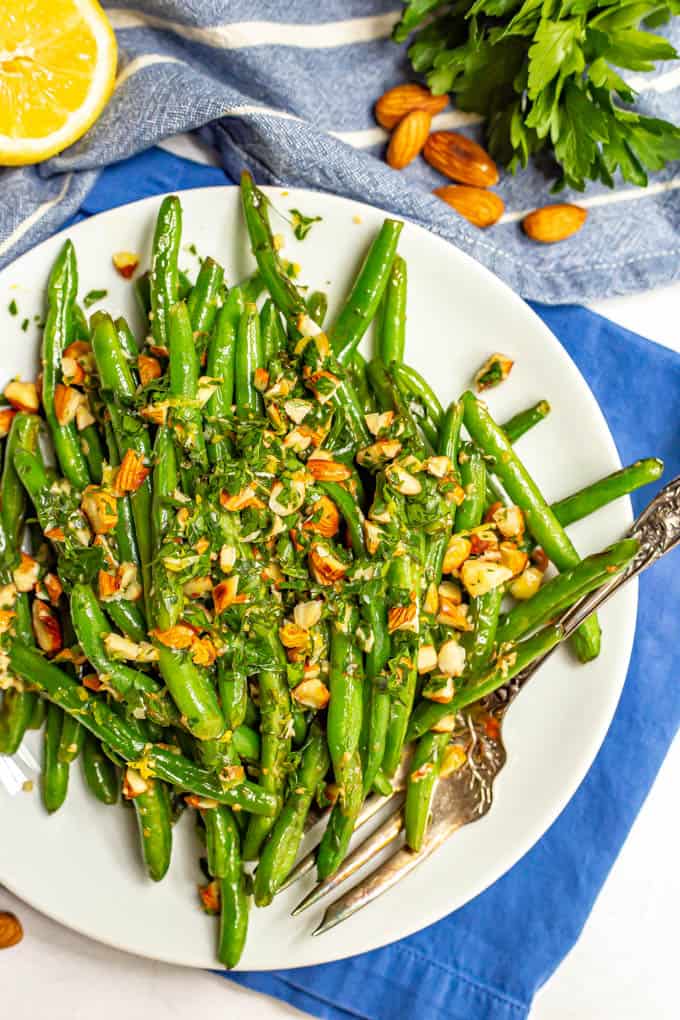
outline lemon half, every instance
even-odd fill
[[[39,162],[61,151],[81,137],[98,117],[113,91],[117,59],[116,37],[97,0],[2,0],[2,13],[0,17],[0,164],[17,165]]]

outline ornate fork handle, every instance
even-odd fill
[[[580,625],[589,616],[612,597],[623,585],[639,574],[680,543],[680,475],[669,482],[646,507],[630,529],[629,536],[639,542],[639,550],[626,568],[598,589],[582,598],[566,611],[560,621],[564,629],[564,639],[568,638]],[[512,682],[489,698],[489,707],[492,711],[505,710],[527,682],[559,645],[558,644],[515,677]]]

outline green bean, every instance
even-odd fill
[[[4,691],[2,701],[0,705],[0,755],[12,755],[18,750],[27,729],[32,728],[31,724],[36,705],[36,697],[32,692],[11,688]]]
[[[116,319],[114,324],[119,344],[127,359],[133,376],[133,380],[136,382],[135,372],[140,351],[135,338],[125,318],[121,316]]]
[[[218,940],[218,960],[228,968],[236,967],[241,957],[247,936],[249,905],[246,884],[240,853],[240,833],[232,812],[224,811],[225,822],[221,835],[223,847],[221,854],[225,872],[220,881],[220,918]]]
[[[76,759],[81,752],[85,735],[85,731],[78,720],[68,715],[64,715],[61,730],[57,755],[59,762],[69,764]]]
[[[194,285],[187,273],[182,270],[178,270],[178,301],[186,301],[189,297]]]
[[[167,196],[162,202],[158,213],[153,242],[149,286],[151,332],[155,345],[169,349],[169,335],[168,322],[170,310],[179,300],[178,256],[181,242],[182,216],[181,204],[177,196]]]
[[[120,784],[119,774],[115,764],[104,754],[98,741],[91,733],[86,733],[81,758],[84,777],[88,788],[95,798],[107,805],[115,804],[118,799]]]
[[[125,636],[134,641],[138,642],[147,641],[147,626],[145,618],[137,603],[122,599],[115,599],[106,603],[107,614],[115,625]]]
[[[479,450],[469,443],[464,443],[461,447],[458,458],[458,463],[462,487],[465,492],[465,498],[456,511],[454,531],[458,532],[471,529],[479,525],[483,516],[485,503],[487,470],[484,458]]]
[[[238,284],[238,288],[241,292],[244,303],[255,303],[265,289],[264,281],[258,270],[257,270]]]
[[[422,847],[429,819],[432,799],[439,774],[443,755],[450,738],[450,733],[426,733],[420,737],[410,763],[407,781],[407,791],[405,803],[405,826],[406,842],[412,851],[418,852]]]
[[[71,242],[67,239],[54,264],[49,278],[47,292],[47,314],[43,333],[42,354],[43,379],[42,384],[42,401],[58,461],[64,475],[76,489],[84,489],[89,482],[89,473],[86,460],[82,452],[75,424],[59,425],[55,408],[55,389],[61,376],[61,362],[63,351],[69,340],[77,285],[77,269],[75,251]]]
[[[499,617],[504,591],[504,586],[500,585],[486,593],[471,599],[470,608],[473,628],[468,641],[462,642],[467,649],[466,668],[468,672],[476,673],[486,666],[490,659],[495,645]]]
[[[328,303],[327,295],[321,291],[314,291],[309,297],[307,301],[307,309],[310,317],[318,326],[322,328],[327,313]]]
[[[74,340],[89,342],[90,337],[90,332],[89,325],[86,314],[80,304],[74,302],[72,313],[72,331]]]
[[[33,706],[32,712],[27,728],[31,730],[38,730],[42,728],[46,718],[48,702],[43,697],[38,697]]]
[[[658,479],[662,475],[664,467],[662,460],[651,458],[638,461],[613,473],[559,501],[552,504],[551,509],[560,524],[564,527],[582,518],[613,501],[634,491],[638,488]]]
[[[140,561],[136,538],[131,502],[128,495],[117,498],[117,522],[114,530],[118,555],[121,562],[133,563],[139,566]],[[111,423],[107,422],[105,426],[108,460],[111,467],[117,468],[121,465],[116,438]]]
[[[261,322],[262,344],[263,353],[262,360],[262,365],[267,366],[272,358],[286,346],[286,335],[282,325],[279,312],[271,298],[265,301],[260,314]]]
[[[366,414],[375,411],[376,407],[375,400],[368,383],[367,372],[367,362],[359,350],[355,351],[349,366],[349,371],[351,382],[361,406]]]
[[[54,814],[63,804],[67,794],[69,777],[69,765],[59,760],[58,755],[62,725],[64,717],[63,712],[55,704],[50,704],[47,714],[47,721],[44,736],[42,774],[41,781],[43,802],[48,812]]]
[[[330,761],[325,736],[317,721],[311,727],[302,755],[300,766],[283,807],[262,850],[254,881],[254,897],[257,907],[269,905],[287,877],[294,864],[304,833],[305,823],[315,794],[329,767]]]
[[[208,873],[214,878],[224,878],[229,874],[230,866],[229,856],[230,846],[230,837],[233,820],[231,810],[223,806],[203,810],[201,813],[205,828]]]
[[[534,538],[542,547],[559,572],[574,566],[579,562],[579,555],[524,466],[514,452],[506,435],[494,422],[485,406],[469,391],[463,396],[465,425],[472,438],[494,461],[493,471],[497,474],[509,496],[524,512],[528,528]],[[600,629],[597,618],[594,614],[582,624],[572,639],[578,656],[584,662],[596,657],[600,648]]]
[[[453,401],[448,407],[442,419],[436,448],[439,455],[447,456],[451,462],[452,468],[455,475],[460,478],[458,462],[458,455],[460,443],[460,431],[462,423],[462,404]],[[432,535],[427,545],[424,568],[425,589],[433,584],[437,587],[441,580],[443,562],[446,550],[453,528],[451,523],[445,521],[445,526],[439,531]]]
[[[293,708],[291,713],[293,734],[292,737],[292,744],[294,748],[299,749],[304,745],[309,731],[309,713],[300,708]]]
[[[400,255],[395,255],[385,289],[382,301],[378,338],[378,355],[386,365],[403,361],[405,348],[407,288],[407,268],[405,260]]]
[[[218,686],[221,704],[227,728],[234,730],[245,721],[248,702],[247,678],[245,672],[241,669],[227,664],[223,655],[218,661]]]
[[[562,639],[563,631],[560,625],[546,627],[527,639],[507,647],[491,667],[477,675],[470,676],[448,703],[431,702],[423,699],[414,711],[409,724],[407,735],[407,740],[414,740],[435,726],[445,717],[454,714],[461,709],[489,695],[512,679],[535,659],[545,654]]]
[[[101,484],[103,476],[104,459],[104,451],[99,431],[96,425],[92,424],[80,431],[79,436],[81,449],[86,461],[90,479],[96,484]]]
[[[26,493],[14,466],[14,456],[18,448],[34,452],[37,448],[40,420],[37,416],[19,412],[14,417],[7,440],[0,486],[0,502],[3,528],[6,536],[8,558],[10,564],[18,563],[24,526],[24,520],[26,509]]]
[[[276,798],[261,787],[245,780],[229,786],[182,755],[160,744],[150,744],[138,736],[127,720],[119,718],[106,702],[90,694],[39,652],[14,640],[8,647],[11,667],[23,680],[38,687],[50,701],[69,714],[75,715],[85,727],[123,759],[133,765],[141,759],[154,776],[198,796],[211,798],[249,812],[273,815],[278,807]]]
[[[365,661],[366,678],[365,683],[368,693],[364,703],[367,715],[364,721],[363,783],[365,795],[370,791],[383,760],[390,712],[390,700],[384,669],[390,653],[390,640],[387,628],[387,614],[384,589],[373,581],[360,596],[362,616],[368,627],[373,640]]]
[[[297,325],[298,316],[306,314],[305,302],[288,275],[284,272],[274,246],[273,238],[266,213],[267,200],[263,193],[255,187],[251,175],[245,170],[241,176],[241,195],[245,220],[251,243],[253,254],[256,260],[261,277],[275,304],[290,323]]]
[[[222,291],[224,279],[224,271],[221,265],[208,256],[202,261],[196,282],[187,299],[187,308],[192,329],[196,333],[209,334],[213,327],[218,310],[218,304]]]
[[[263,366],[263,354],[259,315],[256,305],[250,304],[245,307],[239,322],[235,352],[235,399],[237,415],[242,418],[262,414],[262,398],[255,386],[255,371]]]
[[[148,326],[149,318],[149,314],[151,310],[150,279],[150,272],[146,271],[135,279],[133,287],[136,300],[146,326]]]
[[[351,492],[340,484],[335,482],[319,482],[318,486],[336,505],[345,522],[352,549],[356,557],[366,556],[366,551],[364,533],[364,518],[359,506]]]
[[[422,376],[413,368],[405,364],[397,362],[390,365],[389,369],[393,376],[397,385],[403,394],[415,398],[423,407],[433,427],[439,431],[444,414],[444,410],[438,398],[432,389]]]
[[[392,635],[390,655],[392,695],[382,768],[387,778],[392,778],[399,763],[414,700],[417,680],[417,671],[416,667],[418,638],[415,634],[397,630]],[[415,550],[393,560],[390,569],[390,583],[395,590],[400,605],[408,604],[420,589],[420,571],[418,559]]]
[[[181,302],[170,306],[167,318],[167,328],[169,352],[169,394],[176,399],[172,413],[172,424],[179,444],[192,467],[185,477],[185,486],[192,487],[196,471],[207,469],[207,454],[204,436],[201,410],[196,403],[198,390],[199,368],[197,353],[186,303]]]
[[[348,296],[329,334],[333,351],[341,363],[348,363],[371,322],[375,316],[385,291],[395,256],[398,240],[404,224],[400,221],[386,219],[379,233],[372,243]]]
[[[261,743],[259,733],[242,723],[233,730],[232,741],[235,750],[239,757],[252,761],[259,761],[261,753]]]
[[[331,637],[330,672],[329,676],[330,696],[327,719],[327,741],[339,794],[320,844],[317,859],[317,870],[321,880],[333,873],[344,859],[363,800],[363,781],[359,742],[361,732],[363,672],[360,655],[353,639],[355,620],[345,621],[348,633],[344,633],[336,624]]]
[[[177,487],[178,477],[176,457],[172,431],[169,427],[159,427],[156,437],[153,454],[153,474],[151,520],[151,544],[153,559],[157,560],[165,535],[174,515],[170,502]]]
[[[134,797],[134,805],[145,866],[150,878],[156,882],[161,881],[169,869],[172,847],[172,834],[169,790],[165,783],[157,779],[147,779],[145,790]]]
[[[243,297],[240,288],[233,288],[228,294],[225,302],[219,312],[208,347],[207,373],[210,378],[220,379],[220,383],[207,404],[207,413],[212,418],[223,419],[230,415],[234,397],[235,349],[239,321],[244,309]],[[208,447],[208,453],[211,463],[220,464],[226,460],[230,452],[229,442],[222,436],[217,434]]]
[[[612,576],[619,572],[631,561],[638,549],[638,542],[633,539],[625,539],[600,552],[585,558],[574,567],[558,575],[542,586],[532,598],[518,603],[502,618],[495,638],[499,644],[515,641],[547,622],[565,608],[589,592],[597,588]]]
[[[285,657],[277,637],[273,637],[271,633],[262,632],[258,636],[268,643],[270,651],[279,664],[277,669],[263,669],[259,674],[259,695],[261,718],[261,746],[259,782],[263,789],[276,796],[279,810],[280,809],[285,777],[284,769],[290,749],[290,699],[285,670]],[[273,825],[272,818],[251,819],[243,844],[243,856],[246,861],[255,859],[264,840]]]
[[[501,427],[511,443],[514,443],[548,415],[551,409],[548,400],[542,400],[534,405],[518,413],[501,425]]]
[[[121,459],[130,450],[147,463],[150,458],[150,444],[147,430],[134,415],[124,410],[118,405],[133,400],[136,388],[126,356],[111,318],[103,313],[96,313],[92,318],[92,345],[102,387],[111,393],[113,399],[106,402]],[[141,567],[141,577],[147,614],[150,606],[152,548],[150,523],[152,495],[150,482],[148,478],[129,496],[134,524],[134,541],[138,550]]]

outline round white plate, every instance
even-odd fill
[[[582,781],[606,733],[624,683],[635,627],[636,590],[629,586],[602,614],[604,637],[601,657],[587,667],[576,664],[566,650],[560,650],[513,706],[504,728],[509,762],[497,782],[493,808],[485,819],[464,829],[408,879],[352,919],[319,938],[309,937],[321,916],[321,908],[291,919],[290,910],[311,885],[309,880],[279,896],[268,910],[253,910],[242,970],[313,965],[374,949],[423,928],[467,902],[509,869],[549,827]],[[558,342],[524,303],[479,263],[424,230],[407,224],[399,244],[410,272],[407,359],[433,383],[445,403],[460,394],[487,355],[499,350],[516,360],[510,379],[488,396],[492,411],[500,420],[545,396],[553,405],[550,417],[521,441],[521,453],[549,499],[556,499],[620,466],[613,440],[588,386]],[[45,815],[38,790],[10,797],[0,786],[0,881],[35,907],[68,926],[119,949],[172,963],[202,967],[215,966],[216,923],[199,910],[196,892],[199,850],[188,818],[176,828],[173,865],[166,879],[157,886],[142,874],[132,811],[99,805],[85,790],[76,762],[66,805],[53,817]],[[323,194],[268,189],[276,206],[323,217],[301,244],[282,221],[286,257],[301,263],[303,284],[329,291],[331,320],[384,214],[374,208]],[[159,198],[154,197],[99,215],[68,231],[78,252],[81,297],[93,288],[108,288],[105,306],[141,327],[130,284],[113,272],[110,255],[121,250],[137,251],[146,265]],[[20,258],[0,275],[0,309],[3,331],[2,375],[34,377],[39,335],[31,316],[40,312],[48,270],[65,237],[60,234]],[[229,281],[237,281],[253,269],[236,188],[211,188],[183,192],[184,232],[181,266],[195,271],[197,263],[188,245],[223,262]],[[579,551],[588,554],[622,535],[631,521],[630,503],[623,500],[572,529]],[[39,738],[31,733],[26,743],[39,759]],[[12,320],[4,310],[15,299],[20,313]],[[32,320],[25,334],[20,325],[26,316]]]

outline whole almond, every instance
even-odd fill
[[[12,947],[20,942],[23,937],[23,930],[21,924],[14,914],[7,912],[0,912],[0,950]]]
[[[465,185],[448,185],[435,189],[434,193],[453,208],[473,225],[480,228],[484,228],[496,223],[503,214],[505,206],[500,196],[495,193],[482,188]]]
[[[375,106],[375,116],[378,123],[387,130],[392,130],[406,114],[416,109],[425,110],[433,115],[442,111],[447,105],[449,98],[445,95],[434,96],[427,88],[415,83],[406,83],[395,87],[386,92],[377,102]]]
[[[414,110],[406,115],[398,124],[391,135],[386,156],[387,163],[394,169],[400,170],[406,167],[421,151],[427,140],[431,124],[431,114],[423,110]]]
[[[484,149],[474,141],[459,133],[442,131],[431,133],[425,145],[423,155],[431,166],[451,179],[461,183],[483,188],[495,185],[499,178],[497,167],[495,163]]]
[[[522,226],[527,236],[532,240],[543,243],[556,243],[571,236],[581,229],[587,217],[587,210],[577,205],[564,203],[545,206],[535,210],[526,215],[522,221]]]

